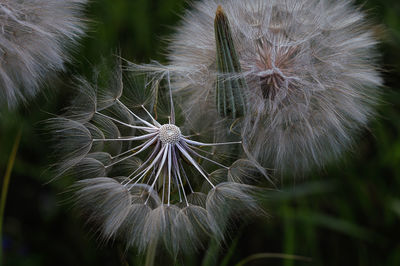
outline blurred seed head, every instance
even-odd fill
[[[202,0],[194,3],[192,9],[187,12],[171,41],[169,55],[170,63],[169,70],[178,69],[173,85],[175,91],[184,97],[184,110],[189,117],[212,110],[216,113],[211,118],[218,118],[218,84],[222,69],[218,59],[221,42],[214,34],[216,10],[218,16],[222,10],[229,21],[232,43],[230,49],[235,49],[241,68],[241,73],[232,72],[230,76],[222,72],[228,80],[245,78],[248,88],[242,86],[248,111],[243,115],[240,125],[244,144],[248,154],[264,166],[282,172],[289,172],[300,174],[316,166],[320,167],[349,149],[357,132],[366,126],[368,121],[374,114],[374,106],[379,98],[379,86],[383,84],[377,68],[376,40],[374,36],[373,27],[365,18],[365,14],[349,0],[332,1],[328,0],[266,0]],[[231,93],[232,89],[227,91],[226,97],[236,97],[237,93]],[[233,98],[230,102],[241,102],[237,99]]]
[[[55,150],[59,153],[60,161],[55,167],[58,177],[66,174],[70,174],[80,179],[74,186],[76,206],[86,215],[88,222],[95,225],[105,241],[117,238],[125,241],[127,247],[133,246],[144,252],[152,242],[164,247],[173,255],[184,252],[189,252],[201,247],[210,236],[223,239],[232,217],[241,218],[259,210],[254,198],[255,188],[245,184],[260,175],[257,168],[248,160],[224,161],[217,161],[217,146],[238,146],[241,142],[223,143],[202,142],[201,137],[207,140],[209,136],[202,136],[178,125],[180,119],[179,110],[175,111],[174,103],[170,91],[166,96],[160,91],[169,90],[169,75],[162,76],[157,85],[147,79],[146,75],[141,76],[128,74],[123,77],[120,67],[116,67],[110,76],[111,78],[105,87],[98,86],[99,82],[89,82],[83,79],[78,79],[78,95],[64,115],[47,121],[55,141]],[[168,110],[161,111],[164,105]]]
[[[83,35],[84,25],[82,19],[82,13],[83,7],[87,0],[67,0],[63,1],[39,0],[0,0],[0,103],[13,107],[19,102],[24,102],[36,94],[41,84],[52,71],[63,70],[65,61],[69,59],[67,49],[77,42],[78,38]]]

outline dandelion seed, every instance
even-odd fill
[[[82,9],[87,0],[70,0],[60,1],[38,0],[0,0],[0,103],[13,107],[19,102],[25,102],[32,97],[38,92],[38,88],[52,71],[63,70],[65,61],[69,59],[66,50],[75,43],[83,34],[84,27],[82,17]]]
[[[95,91],[87,82],[80,81],[81,92],[63,118],[55,118],[48,121],[57,142],[56,148],[62,156],[62,162],[58,164],[58,176],[67,173],[73,173],[82,179],[75,184],[76,204],[87,216],[89,222],[97,224],[104,240],[119,238],[125,239],[127,246],[135,246],[142,252],[152,243],[162,244],[173,254],[190,251],[202,246],[205,239],[212,235],[222,240],[229,224],[229,219],[241,212],[252,213],[258,208],[254,198],[254,188],[243,183],[249,179],[245,172],[235,169],[246,164],[249,171],[258,171],[250,161],[242,160],[229,166],[215,160],[207,151],[207,147],[240,145],[241,141],[222,143],[211,143],[198,141],[184,134],[182,130],[176,123],[176,115],[169,82],[169,74],[165,76],[169,95],[168,100],[170,108],[167,121],[163,124],[142,104],[136,104],[136,108],[129,108],[123,101],[123,91],[139,91],[144,89],[136,86],[123,88],[121,69],[117,68],[115,77],[121,82],[111,82],[105,93]],[[217,169],[225,169],[223,173]]]

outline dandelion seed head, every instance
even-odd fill
[[[175,74],[174,91],[184,98],[184,113],[190,118],[195,119],[200,114],[214,110],[215,114],[209,117],[218,123],[219,117],[215,99],[222,96],[216,92],[217,79],[238,80],[243,77],[248,85],[243,93],[246,97],[240,98],[228,91],[224,92],[227,99],[236,104],[245,99],[245,107],[248,111],[242,118],[240,126],[243,140],[249,154],[265,167],[282,172],[288,172],[300,175],[316,167],[322,167],[351,148],[358,133],[365,128],[375,113],[375,106],[379,101],[382,82],[378,64],[377,39],[374,25],[368,21],[365,13],[350,0],[287,0],[283,1],[273,0],[268,1],[260,0],[203,0],[194,2],[192,9],[187,12],[171,40],[169,48],[170,69],[181,69]],[[241,73],[219,73],[214,21],[223,11],[229,24],[234,49],[241,67]],[[187,74],[183,76],[182,69],[186,69]]]
[[[176,125],[170,124],[165,124],[161,126],[159,130],[159,137],[162,143],[165,144],[176,144],[181,138],[181,130]]]
[[[73,47],[84,33],[85,25],[83,21],[83,9],[88,0],[67,0],[63,1],[43,0],[0,0],[0,103],[13,107],[20,102],[25,102],[37,94],[40,86],[48,79],[50,74],[64,69],[65,62],[69,61],[70,57],[68,50]]]
[[[90,83],[79,79],[78,94],[71,107],[62,117],[54,118],[48,121],[56,142],[55,148],[60,155],[60,161],[55,167],[58,176],[70,174],[81,179],[74,185],[76,205],[105,241],[117,238],[125,240],[127,248],[132,246],[143,252],[152,243],[163,244],[171,254],[190,252],[204,246],[206,240],[211,236],[223,239],[231,218],[245,217],[245,214],[254,213],[257,208],[251,186],[245,185],[246,181],[252,179],[248,175],[258,170],[250,161],[241,160],[232,163],[217,161],[215,154],[216,146],[240,146],[240,141],[217,143],[201,142],[199,134],[186,134],[186,128],[177,126],[175,109],[171,91],[169,86],[169,109],[168,121],[158,121],[153,113],[144,104],[132,102],[142,97],[130,98],[130,106],[123,100],[129,91],[160,91],[151,84],[140,82],[125,82],[119,66],[114,70],[115,76],[106,88],[106,93],[98,93]],[[239,210],[233,206],[241,206],[240,211],[244,213],[239,217]],[[166,81],[158,84],[170,84],[167,74]],[[153,100],[145,100],[151,104]],[[131,80],[128,74],[127,81]]]

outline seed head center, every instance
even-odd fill
[[[165,124],[161,126],[159,130],[159,137],[162,143],[165,144],[173,144],[177,143],[180,139],[181,137],[181,133],[180,129],[176,126],[172,124]]]

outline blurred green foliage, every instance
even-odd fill
[[[380,46],[385,83],[383,90],[383,102],[379,107],[379,116],[360,137],[351,154],[346,155],[341,162],[336,162],[325,169],[300,179],[284,178],[279,190],[264,196],[263,203],[271,216],[253,219],[247,224],[232,230],[230,239],[223,246],[211,242],[209,248],[182,260],[177,260],[177,265],[234,265],[240,262],[244,265],[400,265],[400,146],[400,0],[368,0],[361,2],[375,21],[382,24],[384,29],[380,34],[383,40]],[[48,136],[42,131],[40,122],[54,114],[58,114],[72,96],[72,76],[77,73],[89,77],[95,65],[99,63],[102,57],[120,49],[122,57],[135,62],[147,62],[151,59],[165,61],[164,55],[166,44],[162,39],[169,36],[187,4],[182,0],[92,0],[87,9],[87,15],[91,22],[87,36],[74,52],[74,60],[68,67],[68,72],[62,74],[37,99],[15,111],[0,110],[0,177],[4,174],[8,158],[17,132],[22,127],[23,133],[10,185],[4,224],[5,265],[141,265],[144,259],[133,252],[125,252],[123,246],[117,242],[106,245],[99,244],[93,231],[71,208],[70,203],[63,201],[69,196],[64,193],[71,180],[65,178],[49,183],[52,175],[46,170],[53,158],[47,140]],[[170,259],[160,254],[156,259],[157,265],[173,264]]]

